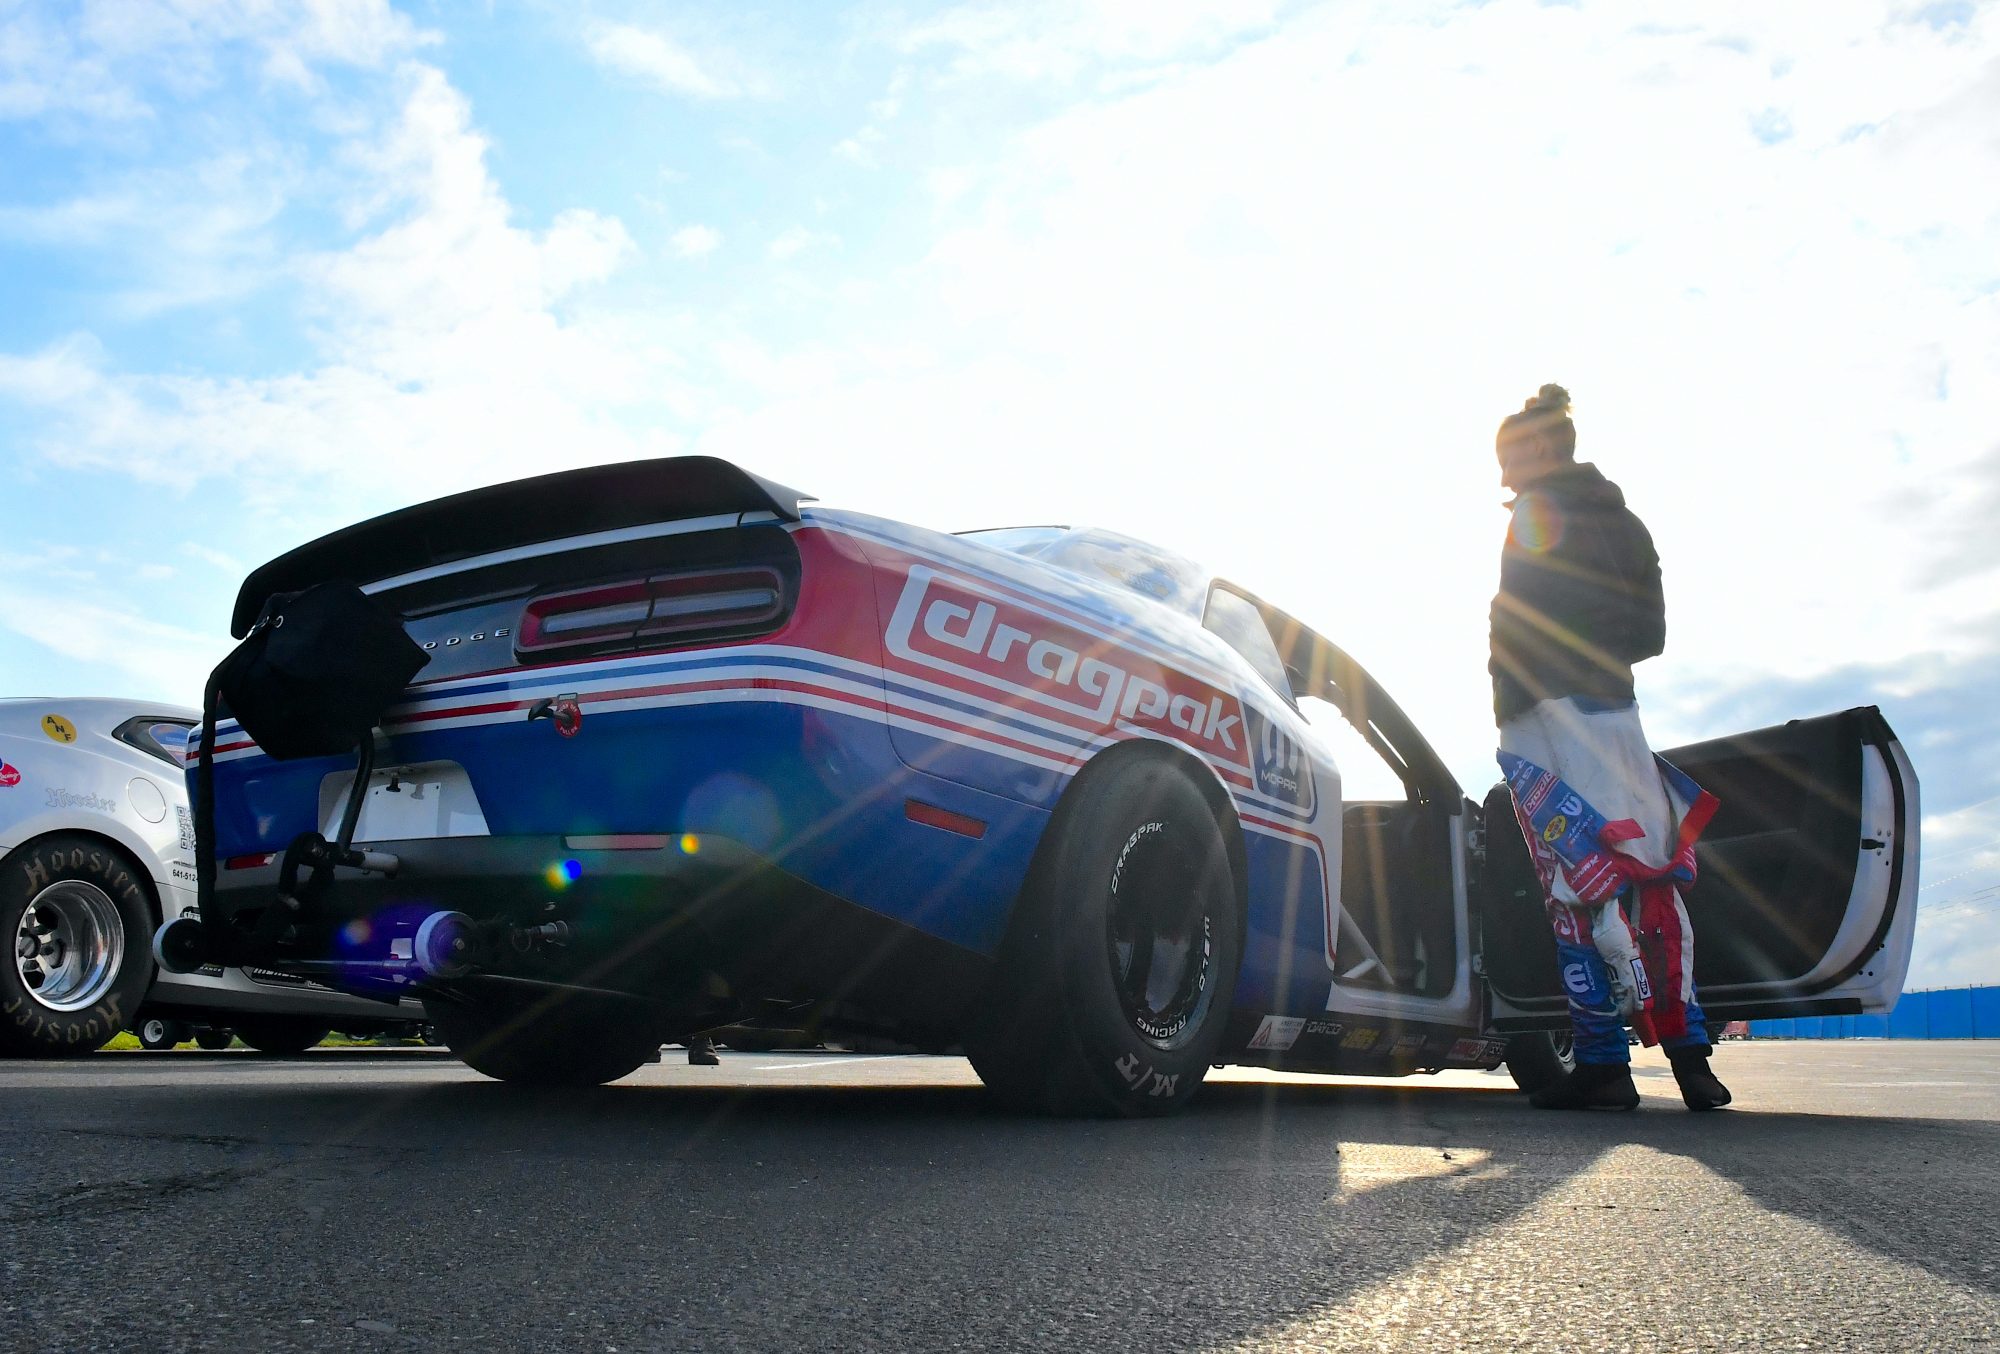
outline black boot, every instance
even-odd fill
[[[1531,1103],[1538,1108],[1559,1109],[1633,1110],[1638,1107],[1640,1098],[1627,1064],[1586,1064],[1579,1064],[1567,1076],[1530,1095]]]
[[[1702,1111],[1720,1108],[1731,1103],[1732,1095],[1709,1068],[1710,1046],[1702,1044],[1668,1050],[1668,1056],[1685,1104],[1690,1110]]]
[[[712,1040],[704,1036],[698,1036],[688,1041],[688,1061],[691,1066],[718,1066],[720,1061],[715,1049]]]

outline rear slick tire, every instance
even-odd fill
[[[1181,1109],[1192,1099],[1222,1046],[1241,954],[1241,907],[1224,833],[1202,792],[1165,757],[1116,753],[1117,760],[1084,775],[1050,825],[1023,889],[980,1020],[964,1039],[970,1061],[998,1100],[1009,1108],[1066,1116],[1157,1116]]]
[[[595,1086],[618,1080],[659,1057],[660,1042],[657,1033],[545,1000],[525,1006],[426,1002],[427,1017],[444,1044],[468,1067],[496,1080],[529,1086]]]

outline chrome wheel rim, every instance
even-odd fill
[[[126,933],[116,904],[99,888],[84,880],[63,880],[48,886],[35,896],[22,913],[14,945],[17,974],[30,999],[47,1010],[66,1013],[85,1009],[99,1002],[116,983],[124,961]]]

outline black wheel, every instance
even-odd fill
[[[207,1051],[222,1051],[229,1047],[234,1037],[232,1030],[212,1027],[207,1027],[196,1031],[194,1041],[198,1048]]]
[[[617,1080],[658,1057],[661,1042],[656,1031],[632,1021],[630,1013],[608,1014],[601,1010],[581,1008],[557,996],[523,1006],[426,1002],[426,1014],[444,1043],[469,1067],[498,1081],[543,1086],[594,1086]]]
[[[18,849],[0,867],[0,942],[9,946],[10,958],[0,964],[0,1055],[36,1057],[74,1056],[95,1051],[127,1026],[150,986],[154,970],[149,945],[152,921],[146,876],[124,853],[101,841],[78,834],[58,833]]]
[[[268,1055],[281,1056],[297,1055],[319,1044],[330,1032],[330,1027],[305,1018],[245,1016],[238,1019],[233,1030],[234,1035],[251,1048]]]
[[[1196,1092],[1221,1045],[1240,958],[1240,907],[1223,831],[1198,788],[1163,758],[1122,755],[1073,787],[1041,845],[1008,934],[981,1021],[965,1038],[966,1051],[988,1088],[1010,1106],[1064,1115],[1158,1115],[1184,1106]]]
[[[1559,1032],[1540,1031],[1516,1035],[1508,1041],[1504,1056],[1507,1068],[1518,1088],[1524,1092],[1533,1093],[1561,1079],[1575,1068],[1574,1036],[1567,1030]]]
[[[169,1020],[163,1017],[153,1016],[141,1021],[135,1029],[136,1036],[143,1047],[150,1050],[170,1050],[191,1037],[191,1027],[184,1022]]]

